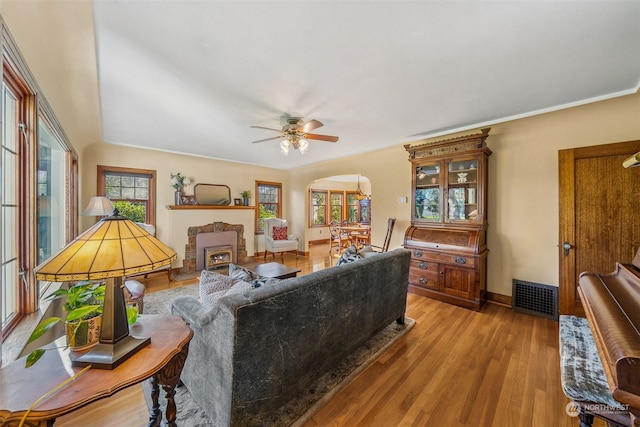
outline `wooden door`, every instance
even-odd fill
[[[640,167],[624,169],[622,165],[623,160],[640,150],[640,140],[619,143],[563,150],[559,151],[559,265],[560,269],[559,288],[559,313],[585,316],[577,292],[578,277],[581,272],[587,271],[605,273],[614,271],[616,262],[630,263],[640,246]]]

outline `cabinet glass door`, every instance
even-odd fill
[[[415,178],[416,182],[415,191],[415,218],[425,220],[440,221],[442,217],[441,206],[441,202],[440,163],[434,163],[415,167]]]
[[[452,221],[476,221],[478,214],[477,196],[478,184],[478,159],[467,159],[458,161],[450,161],[448,164],[448,187],[447,220]]]

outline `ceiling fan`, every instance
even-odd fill
[[[278,139],[283,139],[280,145],[281,151],[284,155],[288,154],[290,147],[299,150],[303,155],[308,148],[308,140],[318,140],[332,142],[336,142],[339,138],[335,136],[322,135],[309,133],[309,132],[324,125],[319,121],[314,119],[304,123],[301,118],[291,117],[287,119],[281,130],[259,126],[250,126],[253,128],[265,129],[279,132],[278,136],[268,138],[255,141],[252,143],[258,143]]]

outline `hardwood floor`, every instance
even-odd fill
[[[558,322],[514,312],[509,308],[489,303],[478,313],[409,293],[407,315],[417,321],[413,329],[331,401],[307,423],[305,427],[328,426],[542,426],[566,427],[578,425],[577,419],[566,415],[565,407],[569,401],[562,392],[559,375]],[[132,387],[111,398],[94,404],[58,420],[55,426],[146,426],[148,415],[140,387]],[[336,258],[328,256],[328,244],[310,247],[310,256],[296,258],[286,254],[284,263],[302,268],[302,274],[323,269],[335,262]],[[166,275],[145,280],[149,292],[182,285],[196,281],[166,283]],[[593,426],[601,427],[606,425],[597,419]]]

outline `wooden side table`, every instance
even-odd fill
[[[151,396],[153,404],[151,410],[149,426],[159,426],[162,418],[159,408],[158,399],[160,383],[166,392],[167,402],[166,414],[168,425],[175,426],[176,408],[174,397],[177,384],[188,353],[188,348],[193,332],[179,316],[161,315],[144,315],[139,317],[138,322],[130,327],[130,334],[135,337],[151,337],[151,343],[129,358],[114,370],[90,369],[34,408],[29,414],[25,425],[32,426],[44,425],[51,426],[56,418],[80,408],[92,402],[112,395],[125,388],[151,378]],[[71,366],[71,359],[82,354],[61,349],[46,351],[42,359],[29,369],[24,367],[25,362],[24,357],[0,369],[0,426],[17,426],[27,409],[44,394],[81,370]]]

